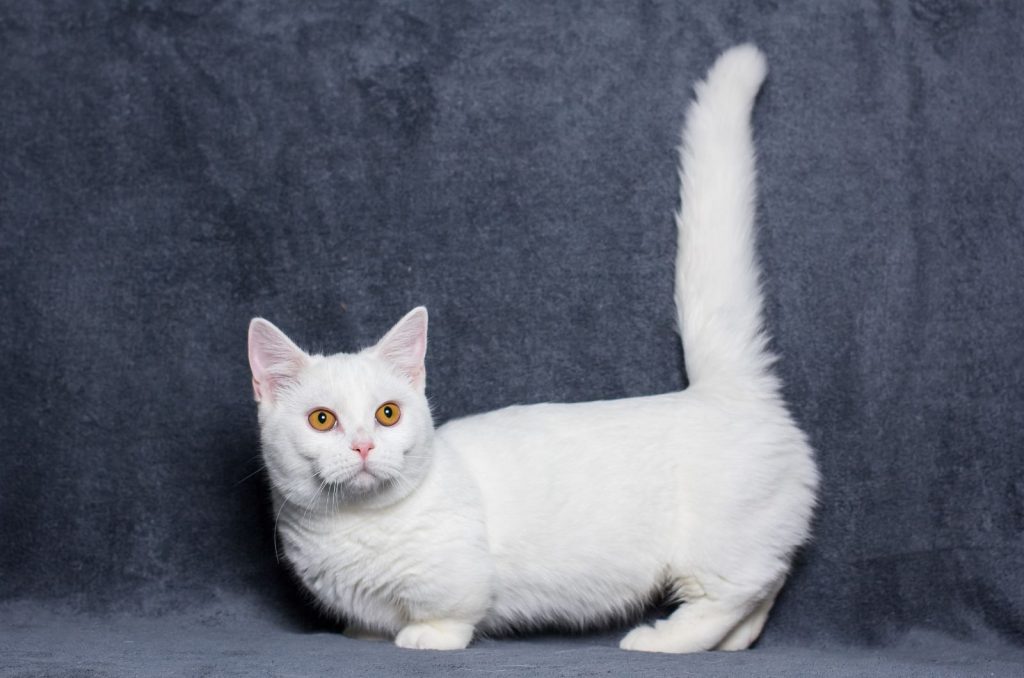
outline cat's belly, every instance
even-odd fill
[[[674,541],[672,535],[673,513],[656,498],[648,497],[645,506],[629,506],[635,502],[621,496],[594,495],[576,488],[572,497],[559,497],[556,493],[544,499],[535,496],[533,506],[513,508],[494,491],[487,504],[489,545],[495,574],[492,597],[493,626],[496,630],[506,625],[519,628],[555,625],[581,628],[636,612],[662,588]],[[635,503],[645,502],[639,493]]]
[[[663,588],[664,582],[661,572],[651,567],[629,567],[627,563],[620,563],[618,567],[605,567],[600,573],[588,567],[576,568],[565,566],[553,568],[524,563],[508,562],[503,566],[499,564],[492,594],[492,606],[480,626],[485,633],[551,627],[584,629],[613,620],[622,620],[637,615]]]

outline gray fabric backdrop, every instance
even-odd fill
[[[427,304],[432,314],[428,388],[438,421],[514,403],[585,400],[659,393],[685,385],[672,303],[676,141],[691,86],[723,48],[749,38],[767,51],[771,72],[754,114],[761,175],[760,249],[766,274],[769,323],[792,408],[819,452],[824,483],[815,541],[803,554],[767,628],[761,656],[779,649],[896,647],[920,636],[928,647],[981,643],[1019,660],[1024,626],[1024,432],[1024,5],[1010,1],[525,3],[126,2],[3,2],[0,6],[0,631],[13,669],[76,667],[127,673],[100,641],[32,650],[58,627],[69,639],[95,619],[121,619],[109,629],[177,628],[168,619],[190,619],[221,632],[284,634],[327,629],[276,562],[245,354],[246,321],[255,314],[269,317],[308,349],[335,351],[366,346],[414,304]],[[475,652],[543,652],[540,640],[482,644]],[[374,644],[377,667],[409,667],[408,655]],[[327,634],[322,641],[362,657],[366,647]],[[581,653],[594,640],[551,640]]]

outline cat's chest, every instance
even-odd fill
[[[347,525],[339,521],[324,521],[314,526],[288,526],[281,528],[288,558],[305,582],[310,577],[336,576],[344,580],[365,579],[380,571],[381,563],[391,560],[402,544],[405,530],[397,529],[382,529],[369,522],[359,525]],[[405,543],[405,549],[410,548],[411,544]]]
[[[438,503],[405,507],[388,512],[374,511],[316,521],[282,521],[280,531],[286,557],[304,584],[325,606],[370,629],[393,633],[409,622],[413,612],[428,602],[457,598],[459,589],[471,578],[486,578],[489,569],[482,515],[463,507]]]
[[[304,585],[326,606],[371,625],[389,627],[402,624],[404,614],[399,603],[405,596],[406,591],[423,572],[416,565],[416,554],[423,549],[422,539],[418,538],[415,524],[368,519],[363,521],[345,520],[321,521],[317,524],[308,526],[293,525],[283,526],[281,531],[287,558]]]

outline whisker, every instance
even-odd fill
[[[260,473],[266,469],[266,465],[261,463],[259,467],[253,472],[248,474],[240,480],[235,483],[234,488],[240,485],[254,476]]]
[[[282,500],[275,517],[273,532],[273,545],[277,562],[280,565],[280,553],[277,542],[278,525],[282,512],[289,500],[287,493]]]
[[[315,479],[311,477],[309,478],[300,478],[290,483],[287,483],[277,489],[283,496],[274,521],[273,536],[273,546],[278,564],[280,563],[280,552],[277,541],[278,529],[278,525],[283,511],[287,504],[291,502],[291,493],[287,490],[294,490],[309,480]]]
[[[324,478],[317,490],[314,494],[313,497],[307,505],[305,511],[303,515],[303,520],[307,520],[314,504],[319,497],[321,493],[328,483],[328,479]]]

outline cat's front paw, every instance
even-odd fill
[[[451,621],[433,621],[435,622],[417,623],[406,626],[396,635],[395,644],[399,647],[409,649],[442,650],[458,650],[465,649],[472,639],[474,628],[471,624]]]

